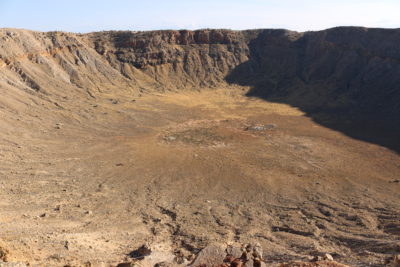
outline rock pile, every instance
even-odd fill
[[[226,249],[221,246],[212,245],[205,248],[198,254],[196,258],[190,266],[193,267],[265,267],[273,265],[267,265],[266,260],[263,255],[263,251],[260,244],[256,243],[257,244],[246,244],[241,247],[230,246]],[[272,266],[286,267],[347,267],[349,266],[335,262],[330,254],[324,254],[323,256],[314,258],[309,262],[294,261],[275,265]]]

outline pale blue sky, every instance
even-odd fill
[[[268,28],[284,28],[301,31],[323,29],[336,26],[356,26],[400,28],[400,0],[191,0],[58,0],[0,0],[0,27],[21,28],[44,31],[57,30],[76,32],[84,32],[106,30],[136,30],[218,28],[241,29]]]

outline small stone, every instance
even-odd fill
[[[194,260],[195,256],[194,254],[190,254],[186,256],[186,259],[191,262],[192,261]]]
[[[321,261],[324,259],[320,256],[314,256],[312,260],[310,261],[312,262],[316,262]]]
[[[64,246],[65,249],[69,250],[69,241],[65,241]]]
[[[99,184],[98,187],[97,192],[103,192],[108,190],[110,188],[105,184]]]
[[[86,211],[85,210],[85,214],[87,215],[91,215],[94,213],[90,210]]]
[[[0,261],[5,261],[7,260],[8,250],[4,249],[5,248],[0,247]]]
[[[265,262],[259,259],[254,259],[254,267],[264,267],[266,265]]]
[[[245,247],[245,251],[247,252],[251,252],[252,250],[252,245],[250,244],[246,244]]]
[[[257,131],[261,131],[265,130],[265,127],[263,126],[256,126],[252,127],[252,130]]]
[[[241,267],[243,266],[243,262],[239,259],[235,259],[231,264],[231,267]]]
[[[129,254],[130,257],[136,259],[144,259],[144,257],[150,255],[152,251],[148,245],[145,244],[143,245],[137,249],[133,251]]]
[[[277,125],[275,124],[268,124],[264,125],[264,128],[267,129],[273,129],[277,127]]]
[[[133,262],[123,262],[125,263],[120,263],[116,266],[119,267],[132,267],[139,266]]]
[[[332,255],[331,255],[327,253],[326,253],[323,258],[324,260],[333,261],[333,259]]]
[[[262,260],[263,258],[263,253],[261,245],[258,243],[254,245],[253,250],[253,255],[254,257],[259,259]]]
[[[59,261],[63,260],[62,259],[62,258],[60,254],[53,254],[49,256],[49,259]]]
[[[176,139],[176,137],[172,136],[166,136],[164,139],[167,141],[175,141]]]
[[[165,262],[160,262],[155,264],[154,267],[168,267],[172,266],[172,264],[164,261]]]

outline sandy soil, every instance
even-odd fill
[[[22,103],[16,96],[14,102],[2,102],[0,132],[0,247],[8,252],[8,260],[28,262],[34,266],[113,266],[127,259],[130,252],[147,242],[152,248],[153,263],[171,258],[178,252],[191,255],[210,243],[230,244],[252,242],[261,242],[268,263],[306,258],[317,253],[331,253],[337,261],[354,266],[382,266],[384,257],[400,252],[400,182],[400,156],[388,149],[353,139],[317,124],[293,107],[242,96],[238,89],[152,95],[148,94],[133,98],[126,95],[104,94],[93,99],[66,96],[56,104],[44,99],[37,99],[35,103]]]

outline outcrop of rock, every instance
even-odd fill
[[[112,66],[129,79],[139,81],[149,79],[157,86],[165,89],[203,87],[215,86],[223,82],[227,74],[238,65],[248,60],[249,51],[248,44],[248,37],[241,32],[222,30],[201,30],[199,31],[165,31],[143,32],[115,32],[93,33],[88,35],[90,43],[94,44],[94,49],[105,58]]]
[[[258,244],[253,245],[247,244],[240,247],[233,247],[229,246],[225,249],[221,246],[211,245],[205,248],[198,254],[196,258],[189,266],[196,267],[210,267],[214,266],[219,267],[265,267],[269,266],[286,267],[350,267],[339,263],[333,260],[332,256],[325,257],[312,262],[294,261],[278,264],[266,264],[266,260],[263,256],[263,248]]]

